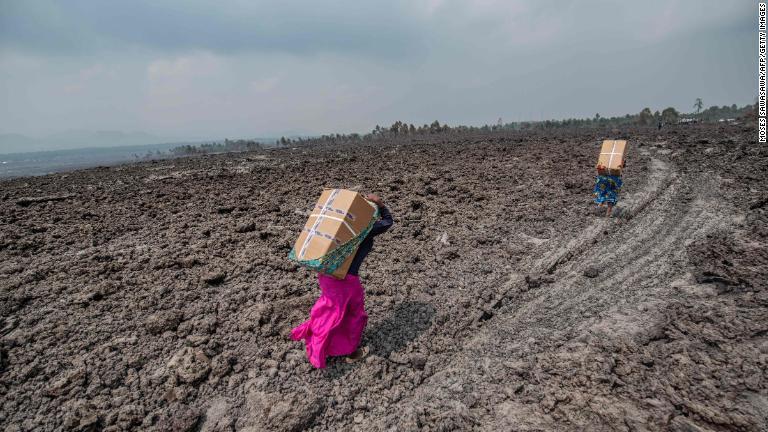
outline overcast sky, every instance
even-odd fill
[[[574,1],[510,0],[452,1],[448,0],[354,1],[245,0],[205,1],[0,0],[0,132],[37,136],[69,129],[143,131],[165,137],[192,139],[269,136],[297,133],[362,132],[399,120],[420,124],[437,120],[451,124],[482,124],[516,120],[617,115],[672,106],[689,112],[696,96],[707,106],[752,103],[756,94],[757,64],[756,3],[749,0],[648,0],[640,2],[597,0]]]

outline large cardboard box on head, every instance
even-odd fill
[[[378,216],[377,207],[357,192],[343,189],[326,189],[321,194],[293,248],[290,257],[303,265],[341,279],[345,277],[354,257],[360,242]]]
[[[611,175],[621,175],[624,167],[624,163],[627,147],[627,140],[604,140],[602,144],[601,150],[596,168],[600,172],[604,172]]]

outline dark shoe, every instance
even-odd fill
[[[363,359],[369,354],[369,349],[366,345],[366,347],[359,348],[354,352],[348,356],[345,357],[344,362],[350,364],[358,362]]]

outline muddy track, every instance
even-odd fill
[[[491,306],[493,316],[479,323],[476,330],[459,343],[464,349],[451,355],[456,357],[448,369],[428,379],[417,391],[412,401],[421,401],[422,416],[430,407],[439,411],[449,427],[489,430],[583,430],[617,430],[685,429],[696,424],[681,416],[673,423],[669,411],[685,412],[684,405],[666,406],[662,414],[653,412],[662,402],[652,399],[649,405],[612,396],[605,398],[562,386],[560,374],[573,375],[573,365],[585,370],[592,354],[586,345],[608,346],[628,343],[642,346],[667,337],[658,331],[664,319],[659,311],[682,296],[711,291],[713,287],[696,284],[691,277],[686,247],[693,242],[732,225],[735,217],[721,195],[719,179],[707,174],[680,176],[673,163],[654,154],[643,187],[624,197],[616,218],[598,217],[578,234],[542,242],[518,268],[529,269],[528,276],[513,272],[510,282]],[[567,369],[545,379],[540,363],[571,363]],[[763,396],[744,409],[754,415],[761,412],[768,400]],[[543,275],[544,283],[530,286],[531,274]],[[500,383],[511,372],[523,380]],[[765,431],[766,424],[742,423],[749,431],[753,426]],[[556,413],[552,412],[560,401],[571,406]],[[616,387],[615,379],[604,375],[598,378]],[[472,397],[457,400],[456,388]],[[507,401],[503,399],[523,399],[524,403]],[[479,420],[489,414],[494,420]]]
[[[670,294],[648,288],[666,286],[668,282],[681,277],[685,271],[685,246],[692,241],[724,226],[732,218],[718,202],[721,198],[713,196],[719,185],[710,178],[680,178],[670,163],[655,158],[651,160],[651,171],[642,190],[633,192],[622,204],[619,218],[607,219],[599,217],[575,238],[556,241],[545,250],[541,259],[534,260],[530,265],[534,272],[546,273],[557,281],[543,289],[534,291],[508,314],[502,314],[509,320],[505,328],[523,336],[537,327],[564,331],[582,320],[585,313],[598,315],[617,305],[631,306],[645,300],[656,299]],[[584,272],[591,267],[602,271],[595,278],[584,278]],[[611,267],[616,271],[605,271]]]

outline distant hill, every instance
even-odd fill
[[[0,154],[5,153],[13,153],[27,151],[36,151],[38,144],[35,139],[19,134],[0,134]],[[31,150],[25,150],[27,149],[33,149]]]
[[[73,130],[54,134],[40,138],[34,138],[19,134],[0,134],[0,154],[84,148],[95,147],[120,147],[163,143],[171,140],[142,132],[98,131],[79,131]]]

